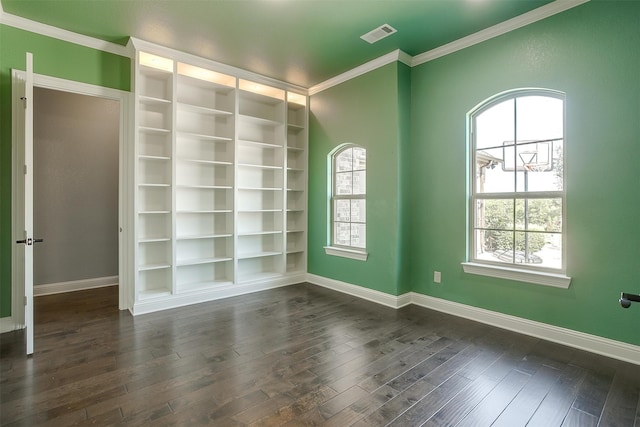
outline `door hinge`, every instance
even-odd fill
[[[24,108],[26,109],[27,107],[27,97],[23,97],[25,96],[19,98],[23,101]]]
[[[27,173],[27,165],[24,165],[23,169],[24,171],[25,176]]]
[[[24,296],[24,306],[27,306],[27,296]]]

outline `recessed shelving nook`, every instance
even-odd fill
[[[135,285],[132,312],[138,314],[301,282],[306,274],[307,135],[308,110],[305,90],[225,65],[132,38],[130,46],[135,53],[134,69],[135,119]]]

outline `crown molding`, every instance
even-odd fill
[[[406,65],[411,67],[412,65],[413,57],[407,53],[401,50],[398,50],[398,61],[405,64]]]
[[[309,90],[309,95],[313,95],[320,92],[367,73],[374,70],[394,62],[401,62],[411,66],[412,60],[411,56],[398,49],[387,54],[365,63],[344,73],[343,73],[321,83],[313,86]]]
[[[553,2],[498,24],[452,42],[413,57],[411,63],[412,67],[416,66],[480,43],[520,28],[588,2],[590,0],[557,0]]]
[[[412,56],[398,49],[318,84],[308,89],[308,95],[313,95],[347,81],[394,62],[400,62],[412,67],[419,65],[499,36],[588,2],[590,0],[557,0],[526,13],[450,43],[412,57]],[[0,24],[6,25],[91,48],[127,57],[133,57],[133,53],[131,48],[69,31],[20,17],[4,12],[0,1]],[[300,91],[307,92],[304,88],[288,84],[286,85]],[[246,73],[251,72],[241,70]]]
[[[370,61],[353,69],[313,86],[309,90],[309,95],[313,95],[395,61],[401,62],[411,67],[419,65],[466,48],[504,34],[588,2],[589,0],[558,0],[516,17],[470,35],[413,57],[399,49],[390,53]]]
[[[129,57],[129,50],[124,46],[94,38],[52,26],[7,13],[0,9],[0,24],[50,37],[82,46],[103,51],[121,56]]]

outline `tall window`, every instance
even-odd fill
[[[525,269],[561,273],[565,272],[564,163],[564,96],[560,93],[548,90],[519,90],[506,93],[491,99],[479,106],[470,116],[471,167],[470,198],[470,261],[483,264],[503,265]]]
[[[332,246],[363,251],[366,247],[366,149],[352,144],[340,146],[332,155],[332,194],[331,198],[332,212]]]

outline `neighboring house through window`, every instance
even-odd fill
[[[329,154],[331,195],[330,200],[330,245],[325,247],[327,254],[365,260],[366,255],[366,149],[353,144],[343,144]]]
[[[565,153],[565,132],[564,95],[559,92],[542,89],[527,89],[507,92],[487,100],[472,111],[469,116],[470,167],[469,262],[463,265],[467,272],[568,288],[569,280],[566,276],[566,238],[564,169]]]

